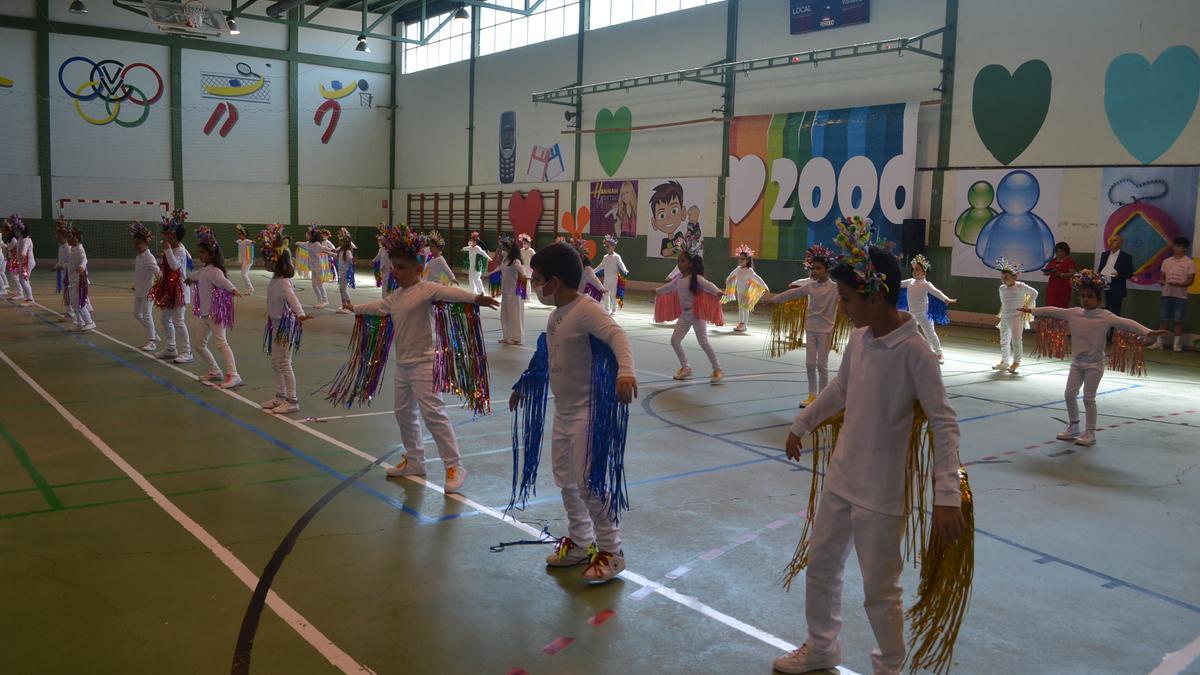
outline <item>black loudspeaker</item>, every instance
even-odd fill
[[[902,240],[901,244],[904,254],[910,259],[914,256],[919,254],[924,255],[926,252],[926,219],[904,219],[902,226]]]

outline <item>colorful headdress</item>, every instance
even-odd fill
[[[532,245],[532,237],[525,233],[518,234],[516,239],[518,243],[528,243]]]
[[[689,256],[695,258],[702,257],[704,252],[702,235],[689,229],[689,230],[682,243],[680,249]]]
[[[1017,275],[1021,272],[1021,268],[1019,264],[1013,263],[1004,258],[1000,258],[993,263],[993,267],[1003,273],[1007,273]]]
[[[1098,293],[1107,289],[1108,283],[1106,279],[1101,275],[1090,269],[1083,269],[1072,276],[1071,283],[1075,290],[1081,290],[1084,288],[1092,288]]]
[[[480,233],[477,231],[471,231],[469,235],[469,239],[473,241],[476,241],[480,239]]]
[[[917,254],[910,260],[910,267],[920,266],[927,272],[931,270],[931,265],[926,257],[921,254]]]
[[[820,260],[825,262],[826,266],[832,266],[838,257],[833,250],[821,244],[814,244],[806,250],[804,261],[804,266],[806,270],[811,270],[814,263]]]
[[[619,242],[616,236],[609,234],[604,235],[603,243],[606,245],[617,246]]]
[[[423,235],[426,241],[426,246],[435,246],[444,249],[445,247],[445,241],[442,235],[437,230],[425,232]]]
[[[210,228],[202,226],[196,230],[196,238],[199,245],[211,251],[215,252],[220,250],[219,243],[215,235]]]
[[[244,236],[248,236],[246,229],[240,224],[236,224],[235,227],[236,232]]]
[[[348,229],[344,227],[341,227],[338,232],[339,240],[344,241],[352,241],[352,236]]]
[[[857,282],[857,290],[861,295],[870,296],[882,291],[887,291],[886,277],[873,266],[869,252],[874,240],[870,219],[853,216],[848,223],[840,217],[835,222],[839,233],[834,239],[843,250],[840,263],[849,266],[854,272]]]
[[[743,243],[734,250],[736,256],[740,256],[744,255],[748,257],[753,258],[756,252],[747,243]]]
[[[510,236],[505,234],[501,234],[498,241],[498,246],[502,249],[510,249],[515,245],[515,240]]]
[[[55,231],[56,235],[60,235],[66,237],[70,229],[70,226],[64,215],[60,215],[55,222]]]
[[[145,225],[138,221],[134,221],[129,226],[129,230],[131,238],[143,240],[149,242],[152,237],[150,230]]]
[[[588,250],[586,241],[582,238],[573,238],[567,241],[567,242],[571,247],[575,249],[580,256],[581,260],[589,260],[591,256]]]
[[[290,255],[283,230],[284,226],[276,222],[260,232],[258,236],[258,245],[263,259],[269,269],[273,269],[282,256]]]
[[[407,225],[397,225],[389,228],[383,232],[383,246],[388,249],[390,254],[399,254],[415,258],[419,256],[428,243],[425,236],[412,232]]]
[[[169,232],[178,236],[183,229],[189,213],[182,209],[174,209],[169,216],[163,218],[161,222],[161,229],[164,234]]]

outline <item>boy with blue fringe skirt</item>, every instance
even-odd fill
[[[535,488],[547,397],[547,384],[556,397],[551,449],[555,484],[560,488],[568,520],[568,535],[561,538],[546,561],[549,567],[568,567],[589,563],[581,577],[591,583],[607,582],[626,569],[619,528],[619,511],[628,508],[623,464],[629,405],[638,392],[629,337],[599,303],[592,302],[578,292],[584,264],[572,246],[559,242],[536,253],[531,260],[531,284],[541,302],[554,307],[529,367],[514,386],[509,408],[514,411],[513,428],[514,474],[510,510],[518,501],[522,507]]]

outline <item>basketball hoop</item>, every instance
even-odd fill
[[[195,29],[203,27],[205,19],[208,14],[208,9],[202,0],[189,0],[183,7],[186,22],[189,28]]]

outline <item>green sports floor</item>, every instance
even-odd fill
[[[728,376],[723,385],[674,381],[669,326],[654,326],[646,298],[633,298],[620,318],[634,341],[641,395],[632,408],[627,466],[633,508],[622,520],[629,569],[617,581],[593,588],[580,583],[578,570],[546,570],[547,545],[497,545],[565,533],[564,515],[545,460],[538,497],[515,521],[500,516],[511,487],[511,419],[502,401],[528,360],[548,310],[528,308],[526,347],[499,346],[498,311],[484,310],[496,412],[480,419],[448,400],[469,475],[462,495],[445,496],[435,461],[428,482],[386,479],[382,466],[400,457],[390,385],[370,408],[334,409],[316,392],[344,359],[353,318],[325,311],[308,323],[296,365],[302,411],[285,419],[260,412],[255,403],[274,394],[272,371],[261,347],[267,277],[255,272],[259,295],[239,299],[231,340],[246,386],[226,392],[200,386],[201,362],[175,367],[137,351],[145,336],[133,318],[128,271],[96,271],[91,280],[99,332],[73,336],[59,320],[52,275],[39,269],[33,282],[40,305],[27,309],[0,300],[0,671],[7,673],[331,673],[531,674],[770,673],[772,657],[803,641],[803,583],[787,594],[778,585],[799,533],[810,473],[782,456],[787,427],[806,388],[802,352],[771,360],[763,351],[766,316],[756,316],[748,336],[714,328],[711,336]],[[1066,363],[1028,359],[1019,377],[994,373],[996,331],[948,327],[944,374],[963,429],[963,449],[977,499],[976,577],[971,607],[958,642],[953,673],[1200,673],[1200,356],[1150,352],[1148,378],[1107,374],[1100,387],[1101,441],[1089,450],[1052,440],[1062,425]],[[844,672],[869,673],[873,639],[864,613],[857,564],[852,555],[846,570]],[[379,296],[368,276],[359,274],[358,303]],[[690,336],[685,342],[695,366],[705,359]],[[308,281],[296,282],[302,302],[313,300]],[[911,599],[917,573],[909,569],[903,583]]]

